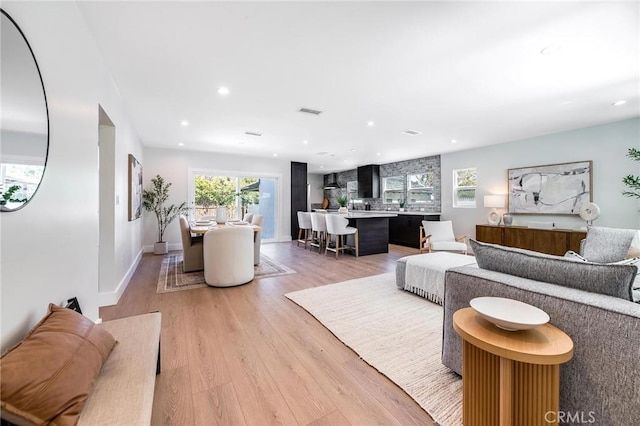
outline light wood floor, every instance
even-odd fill
[[[391,245],[391,253],[358,257],[343,255],[339,260],[296,247],[295,243],[263,244],[263,252],[277,261],[296,270],[297,274],[262,279],[243,286],[223,289],[210,287],[156,295],[156,288],[162,256],[145,255],[118,305],[100,308],[103,321],[159,310],[162,314],[161,354],[162,374],[157,375],[152,423],[184,425],[264,425],[268,424],[301,425],[435,425],[429,415],[398,387],[363,361],[309,314],[283,296],[287,292],[396,270],[394,260],[418,250]]]

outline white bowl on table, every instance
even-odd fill
[[[548,314],[537,307],[512,299],[497,297],[479,297],[471,300],[470,305],[479,315],[503,330],[511,331],[515,331],[531,329],[547,323],[550,319]]]

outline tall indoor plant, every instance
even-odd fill
[[[154,254],[166,254],[168,251],[167,242],[164,241],[164,234],[168,225],[182,213],[186,211],[186,201],[177,206],[174,204],[164,206],[169,197],[169,189],[172,184],[165,181],[159,174],[155,177],[151,179],[152,188],[148,190],[143,190],[143,205],[146,210],[155,214],[157,220],[158,232],[158,240],[154,245]]]

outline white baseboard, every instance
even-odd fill
[[[117,304],[124,291],[128,285],[135,271],[141,260],[142,256],[144,250],[141,250],[136,257],[134,261],[123,278],[120,282],[115,291],[111,292],[103,293],[99,293],[98,297],[99,307],[105,306],[109,306]]]

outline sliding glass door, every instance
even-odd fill
[[[223,207],[227,208],[227,215],[229,219],[242,219],[248,213],[263,215],[263,232],[262,237],[263,241],[275,241],[277,237],[278,197],[278,177],[241,175],[204,170],[191,170],[189,182],[190,212],[190,219],[196,220],[205,216],[215,216],[218,208]]]

